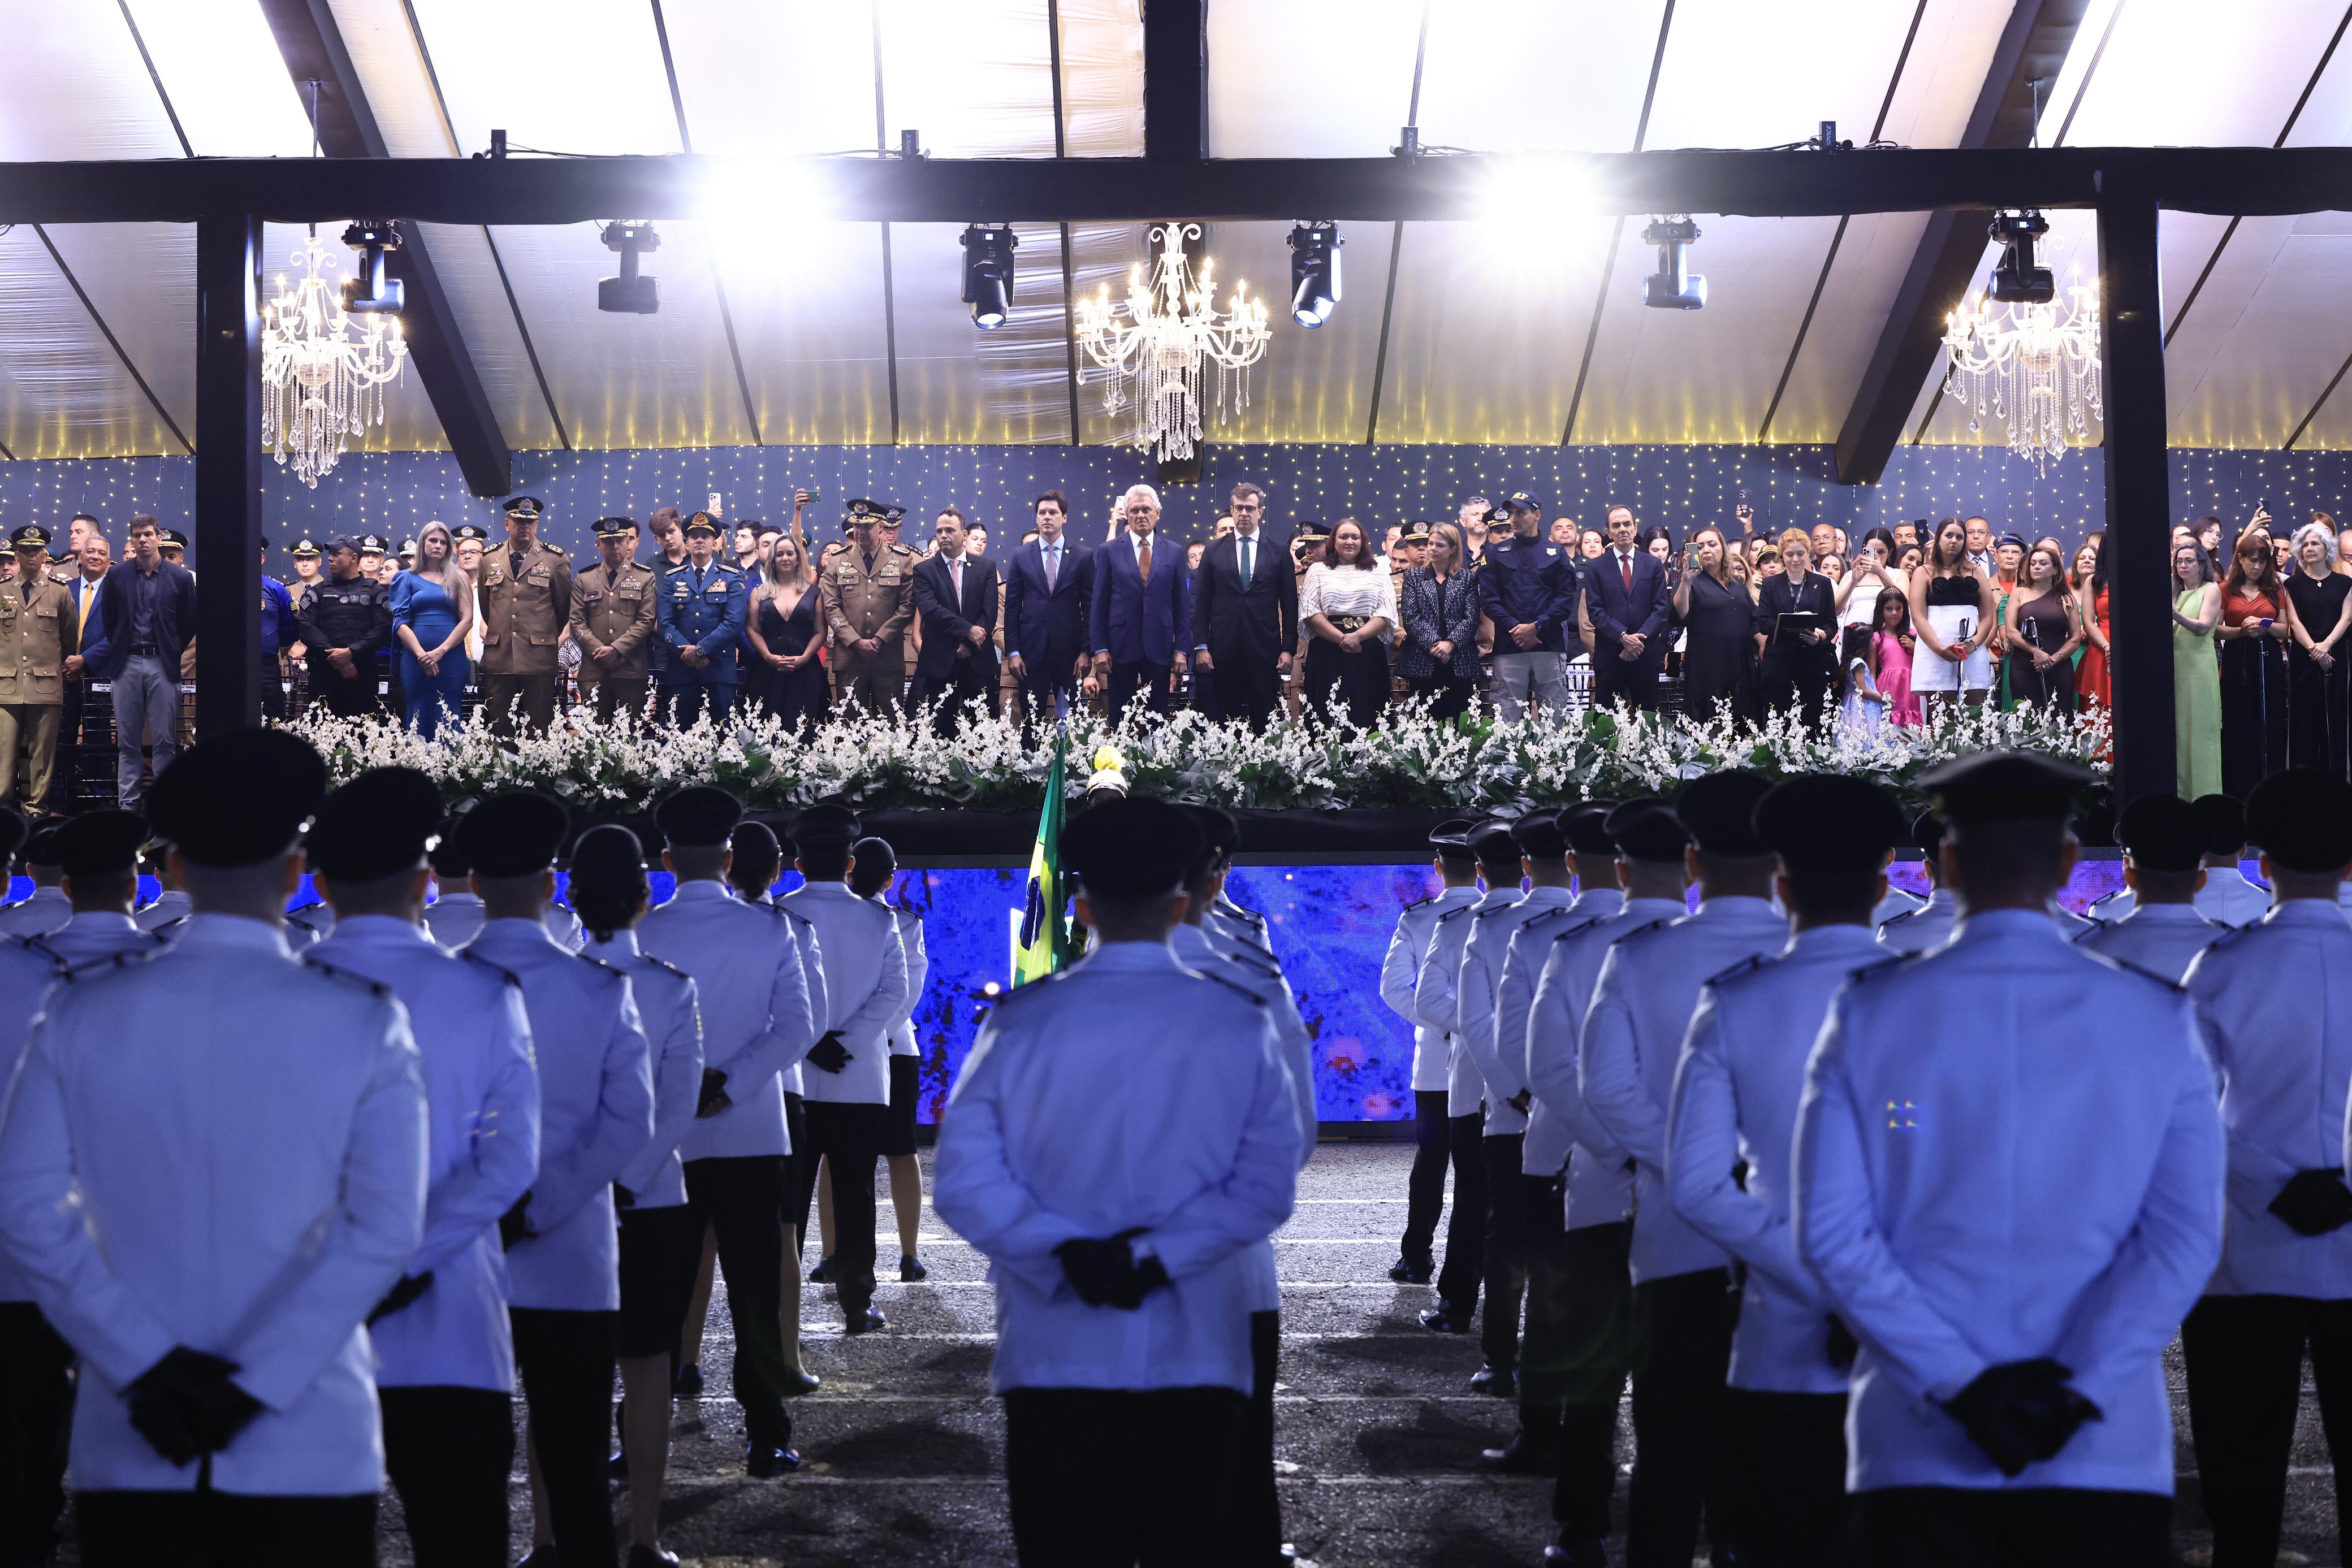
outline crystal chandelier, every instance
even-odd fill
[[[2038,473],[2087,435],[2090,420],[2103,419],[2098,288],[2072,277],[2062,301],[2048,269],[2034,266],[2033,244],[2048,226],[2037,212],[1997,214],[1990,232],[2007,252],[1988,290],[1949,315],[1943,342],[1951,364],[1951,379],[1971,408],[1970,432],[1980,432],[1990,419],[2005,422],[2009,449],[2036,465]]]
[[[383,386],[399,377],[408,353],[395,318],[385,314],[347,314],[321,273],[334,263],[312,231],[293,260],[303,268],[300,279],[290,287],[281,276],[277,295],[264,309],[263,354],[265,444],[310,487],[336,465],[346,440],[383,421]]]
[[[1076,303],[1076,326],[1079,344],[1106,371],[1105,407],[1114,415],[1132,404],[1132,441],[1163,462],[1192,457],[1202,431],[1203,381],[1212,361],[1215,366],[1217,414],[1222,423],[1229,406],[1247,406],[1247,369],[1264,356],[1269,337],[1267,310],[1262,302],[1246,298],[1246,284],[1237,284],[1224,314],[1213,308],[1213,264],[1205,259],[1196,280],[1183,242],[1202,236],[1199,224],[1152,225],[1148,236],[1157,254],[1147,273],[1141,265],[1131,270],[1126,300],[1114,304],[1106,284],[1096,298]]]

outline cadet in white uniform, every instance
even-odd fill
[[[61,885],[63,871],[56,857],[55,842],[62,824],[53,822],[35,830],[24,842],[19,862],[35,885],[28,898],[0,907],[0,936],[25,937],[41,936],[62,927],[72,915],[72,906]]]
[[[1481,1087],[1486,1114],[1482,1143],[1489,1211],[1485,1243],[1484,1287],[1486,1305],[1480,1330],[1485,1363],[1470,1382],[1474,1391],[1507,1398],[1517,1393],[1519,1320],[1526,1288],[1527,1254],[1535,1208],[1542,1203],[1547,1180],[1528,1178],[1523,1170],[1523,1143],[1531,1095],[1524,1081],[1524,1021],[1507,1050],[1498,1025],[1499,993],[1514,938],[1533,921],[1567,911],[1574,896],[1565,839],[1552,812],[1538,810],[1503,827],[1529,888],[1517,902],[1475,915],[1455,981],[1458,1047],[1470,1058]],[[1542,1442],[1557,1420],[1539,1412],[1534,1429]]]
[[[1167,944],[1181,915],[1178,883],[1200,842],[1184,813],[1159,800],[1115,800],[1093,805],[1064,831],[1063,857],[1079,879],[1078,913],[1099,945],[1068,969],[1015,990],[993,1008],[953,1090],[938,1145],[935,1210],[990,1260],[998,1309],[992,1386],[1005,1400],[1008,1490],[1015,1544],[1024,1563],[1221,1563],[1229,1498],[1200,1478],[1227,1474],[1240,1449],[1252,1375],[1252,1251],[1290,1217],[1299,1159],[1298,1099],[1265,1001],[1221,979],[1182,967]]]
[[[2220,1079],[2229,1159],[2228,1207],[2221,1263],[2183,1328],[2190,1422],[2204,1507],[2214,1526],[2213,1563],[2225,1566],[2277,1561],[2286,1474],[2294,1433],[2306,1345],[2340,1498],[2352,1473],[2342,1436],[2352,1422],[2346,1373],[2352,1333],[2352,1193],[2346,1185],[2347,1095],[2352,1095],[2352,989],[2337,1010],[2336,980],[2352,973],[2352,932],[2335,903],[2352,855],[2352,788],[2324,773],[2297,770],[2272,775],[2251,792],[2244,817],[2276,901],[2266,917],[2209,946],[2186,978]]]
[[[701,785],[675,792],[656,807],[656,821],[668,844],[664,862],[678,877],[674,896],[638,924],[638,946],[696,977],[702,1019],[704,1063],[697,1118],[678,1145],[698,1251],[705,1226],[714,1229],[736,1341],[732,1392],[744,1413],[749,1473],[766,1479],[799,1468],[783,1399],[802,1389],[787,1364],[780,1311],[784,1260],[786,1155],[790,1155],[781,1076],[814,1044],[817,1030],[795,923],[730,896],[724,878],[730,867],[729,839],[740,816],[741,805],[722,790]]]
[[[1780,955],[1753,957],[1710,979],[1701,992],[1676,1074],[1667,1131],[1667,1189],[1676,1213],[1744,1268],[1722,1414],[1728,1438],[1718,1452],[1719,1485],[1743,1563],[1758,1568],[1811,1568],[1842,1561],[1845,1546],[1845,1390],[1853,1346],[1795,1249],[1789,1220],[1790,1154],[1806,1067],[1829,998],[1854,970],[1890,959],[1874,940],[1871,920],[1893,849],[1909,831],[1904,813],[1885,790],[1853,775],[1813,775],[1789,780],[1756,807],[1757,833],[1779,859],[1778,895],[1790,914],[1790,941]]]
[[[837,1244],[830,1272],[850,1335],[885,1328],[885,1317],[870,1305],[875,1288],[875,1166],[880,1152],[889,1098],[887,1028],[907,1002],[906,956],[889,910],[852,892],[845,882],[852,868],[851,845],[859,835],[856,815],[838,806],[821,805],[800,811],[789,830],[805,884],[778,900],[778,906],[808,919],[816,930],[828,1000],[823,1036],[806,1054],[804,1108],[812,1153],[826,1163],[834,1203]],[[806,1213],[785,1217],[805,1230]]]
[[[142,859],[149,864],[159,883],[157,897],[152,903],[134,909],[133,919],[142,930],[155,931],[193,913],[185,889],[175,886],[169,864],[170,844],[163,841],[151,839],[144,847]]]
[[[561,802],[531,791],[492,795],[461,818],[457,831],[488,918],[459,956],[516,978],[529,1019],[541,1089],[541,1158],[531,1188],[499,1222],[509,1274],[513,1344],[530,1413],[530,1437],[560,1559],[569,1568],[608,1568],[616,1561],[606,1475],[620,1294],[614,1184],[652,1141],[655,1124],[650,1051],[627,975],[608,965],[571,953],[550,937],[542,922],[554,881],[552,865],[570,824]]]
[[[1264,914],[1237,904],[1227,893],[1221,892],[1204,919],[1204,925],[1211,933],[1255,947],[1270,957],[1273,952],[1267,923]]]
[[[1945,885],[1940,875],[1938,859],[1945,823],[1937,814],[1931,810],[1919,813],[1912,821],[1909,838],[1923,852],[1930,892],[1926,904],[1884,920],[1876,926],[1876,939],[1889,951],[1902,956],[1924,952],[1939,946],[1949,937],[1958,914],[1958,902],[1951,889]]]
[[[2162,1352],[2220,1258],[2225,1155],[2211,1073],[2189,998],[2177,988],[2073,948],[2045,914],[2073,862],[2067,803],[2089,773],[2043,758],[1996,751],[1943,766],[1921,778],[1948,824],[1941,873],[1966,911],[1954,940],[1933,953],[1867,971],[1840,992],[1809,1065],[1790,1188],[1797,1249],[1861,1343],[1852,1379],[1848,1472],[1865,1562],[1896,1568],[1918,1564],[2165,1564],[2176,1460]]]
[[[928,957],[921,918],[913,909],[889,904],[885,896],[898,870],[894,848],[883,839],[867,835],[851,845],[855,870],[848,883],[853,892],[889,910],[907,960],[907,997],[887,1031],[889,1060],[889,1100],[880,1150],[887,1165],[900,1244],[899,1276],[901,1282],[917,1282],[929,1277],[918,1255],[922,1197],[920,1166],[916,1152],[916,1131],[920,1087],[921,1054],[912,1022],[928,975]]]
[[[428,1127],[426,1228],[399,1282],[369,1316],[384,1429],[385,1460],[419,1568],[502,1563],[509,1531],[508,1479],[515,1448],[512,1406],[515,1369],[499,1220],[531,1186],[538,1170],[540,1090],[521,992],[503,973],[449,955],[422,932],[426,847],[443,815],[437,787],[420,771],[390,767],[364,772],[329,797],[305,842],[312,881],[336,911],[333,935],[309,950],[308,961],[386,987],[408,1009],[425,1087]]]
[[[33,946],[74,969],[126,952],[147,953],[167,945],[164,940],[138,927],[130,913],[136,892],[136,856],[148,833],[144,819],[133,812],[107,809],[90,811],[68,821],[59,830],[54,849],[64,873],[63,887],[75,912],[66,925],[45,936],[30,939]]]
[[[284,902],[300,878],[295,836],[325,794],[326,768],[308,745],[282,730],[250,729],[200,742],[167,767],[149,800],[197,909],[170,951],[97,967],[57,988],[32,1034],[0,1120],[0,1230],[49,1320],[81,1355],[72,1438],[72,1475],[82,1562],[95,1568],[189,1561],[360,1565],[375,1562],[374,1513],[383,1474],[366,1315],[399,1278],[422,1233],[425,1208],[425,1103],[405,1010],[383,989],[292,959],[278,931]]]
[[[2148,795],[2129,804],[2117,821],[2116,836],[2125,848],[2126,896],[2136,896],[2126,914],[2076,938],[2078,947],[2179,984],[2198,953],[2229,930],[2199,914],[2192,902],[2208,873],[2200,868],[2206,833],[2196,809],[2173,795]]]
[[[2204,883],[2196,894],[2195,908],[2208,919],[2226,927],[2240,928],[2261,919],[2273,905],[2272,893],[2245,878],[2242,867],[2249,837],[2249,806],[2226,794],[2200,797],[2192,805],[2205,831]]]
[[[1704,979],[1746,959],[1779,951],[1787,941],[1786,921],[1769,902],[1774,862],[1754,826],[1754,811],[1769,785],[1756,774],[1734,768],[1686,783],[1674,810],[1693,841],[1688,863],[1701,897],[1696,913],[1628,932],[1612,943],[1597,978],[1580,1047],[1580,1085],[1596,1122],[1637,1163],[1631,1263],[1639,1356],[1633,1370],[1632,1410],[1637,1449],[1629,1500],[1628,1557],[1640,1563],[1683,1563],[1692,1559],[1703,1505],[1713,1490],[1712,1459],[1721,1442],[1719,1413],[1738,1300],[1724,1249],[1675,1213],[1665,1184],[1667,1112],[1676,1066]]]
[[[481,930],[486,919],[482,899],[468,885],[472,867],[458,841],[454,818],[443,826],[441,838],[432,852],[435,896],[425,908],[424,923],[427,933],[436,943],[454,951],[468,944]],[[551,939],[571,951],[579,952],[584,938],[577,917],[564,905],[550,901],[545,906],[541,921]],[[331,930],[331,918],[323,924]]]
[[[1447,1048],[1444,1033],[1418,1020],[1413,999],[1421,963],[1438,917],[1477,900],[1476,862],[1466,847],[1467,819],[1452,819],[1439,823],[1430,834],[1442,891],[1402,909],[1381,968],[1380,987],[1382,1002],[1407,1020],[1414,1034],[1411,1075],[1416,1149],[1408,1180],[1407,1218],[1398,1261],[1388,1270],[1390,1278],[1402,1283],[1427,1284],[1435,1275],[1433,1243],[1437,1225],[1444,1214],[1445,1176],[1449,1150],[1446,1103]]]
[[[1869,928],[1874,932],[1888,920],[1924,907],[1927,901],[1890,882],[1886,894],[1881,898],[1872,912]],[[1907,823],[1905,837],[1908,837]]]
[[[698,983],[680,969],[640,949],[635,929],[651,902],[642,842],[626,826],[604,825],[589,830],[573,844],[568,889],[590,937],[584,954],[626,973],[654,1052],[655,1121],[653,1140],[618,1177],[620,1308],[617,1350],[624,1389],[622,1448],[631,1506],[630,1568],[676,1568],[678,1560],[658,1545],[658,1521],[673,1410],[672,1369],[701,1256],[704,1225],[689,1207],[678,1145],[696,1121],[705,1061]]]

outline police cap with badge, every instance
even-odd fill
[[[2246,802],[2247,839],[2275,866],[2291,873],[2320,874],[2337,872],[2352,862],[2352,785],[2314,769],[2293,768],[2270,775],[2251,791]]]
[[[861,497],[848,500],[842,528],[845,535],[856,527],[868,525],[894,526],[904,517],[907,507]]]
[[[10,535],[11,545],[17,551],[39,549],[46,552],[54,536],[50,530],[39,524],[26,524],[16,528]]]
[[[315,559],[322,554],[321,548],[315,538],[305,534],[292,542],[289,549],[289,555],[298,559]]]
[[[598,519],[594,528],[594,536],[598,540],[612,539],[625,539],[635,528],[634,520],[626,517],[616,516]]]
[[[134,811],[104,808],[73,818],[58,829],[52,851],[67,876],[74,879],[131,874],[135,871],[139,852],[149,837],[147,821]]]
[[[478,524],[468,522],[458,525],[453,531],[453,540],[461,543],[468,541],[487,542],[488,538],[488,530]]]
[[[2143,795],[2126,808],[2117,823],[2117,837],[2137,868],[2160,873],[2185,873],[2197,872],[2201,865],[2207,840],[2206,827],[2195,807],[2175,795]]]
[[[1890,791],[1868,780],[1848,774],[1800,775],[1770,789],[1753,809],[1755,836],[1790,872],[1878,872],[1893,851],[1911,832],[1911,825]]]
[[[394,766],[367,769],[327,796],[305,841],[306,856],[312,869],[339,883],[368,883],[411,872],[424,864],[443,823],[445,810],[438,789],[428,776],[412,768]]]
[[[697,510],[688,517],[681,530],[685,536],[690,538],[698,534],[704,534],[716,538],[720,536],[723,531],[717,518],[708,511]]]
[[[1181,808],[1155,798],[1135,797],[1108,800],[1089,809],[1063,831],[1062,855],[1088,895],[1109,903],[1131,903],[1173,893],[1202,851],[1201,830]]]
[[[534,790],[512,790],[488,797],[459,819],[455,837],[474,874],[491,879],[520,877],[552,869],[569,831],[570,820],[564,806],[551,796]]]
[[[537,497],[524,495],[511,498],[503,505],[505,516],[512,519],[535,523],[541,519],[545,510],[545,503]]]
[[[149,822],[155,834],[172,841],[184,860],[198,865],[227,868],[260,864],[289,851],[327,795],[328,773],[320,755],[308,743],[279,728],[237,730],[200,741],[172,762],[157,779],[149,800]]]

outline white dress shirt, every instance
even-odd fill
[[[1311,615],[1378,617],[1385,621],[1391,631],[1399,624],[1393,577],[1385,568],[1334,568],[1322,561],[1310,567],[1299,590],[1297,615],[1302,626]]]
[[[887,1030],[908,997],[906,956],[890,910],[872,900],[861,898],[839,881],[813,881],[778,899],[778,906],[807,918],[816,928],[829,1007],[821,1033],[837,1030],[852,1059],[837,1074],[814,1068],[803,1073],[803,1095],[814,1103],[888,1104]]]
[[[2288,1180],[2301,1171],[2344,1166],[2347,1098],[2352,1097],[2352,979],[2339,1003],[2336,983],[2352,963],[2352,931],[2332,901],[2295,899],[2278,904],[2262,921],[2207,946],[2185,978],[2221,1085],[2220,1109],[2229,1151],[2228,1219],[2221,1262],[2207,1290],[2215,1295],[2267,1294],[2333,1300],[2352,1297],[2352,1228],[2306,1239],[2268,1209]]]
[[[73,915],[70,901],[59,886],[37,886],[26,899],[0,907],[0,936],[21,937],[42,936],[62,927]]]
[[[1486,1110],[1485,1136],[1523,1134],[1528,1116],[1510,1103],[1525,1085],[1525,1025],[1522,1014],[1517,1038],[1507,1042],[1499,1028],[1501,988],[1508,952],[1518,932],[1540,917],[1566,911],[1574,900],[1573,891],[1566,887],[1535,887],[1512,904],[1489,907],[1475,916],[1457,974],[1455,994],[1456,1038],[1481,1085]]]
[[[933,1201],[940,1217],[989,1259],[997,1307],[992,1387],[1160,1388],[1221,1386],[1245,1393],[1253,1386],[1247,1252],[1287,1220],[1295,1202],[1299,1136],[1295,1094],[1267,1010],[1231,986],[1184,969],[1165,945],[1114,942],[1054,976],[998,999],[963,1066],[940,1129]],[[1066,1281],[1053,1249],[1068,1241],[1141,1228],[1133,1245],[1159,1260],[1172,1282],[1132,1311],[1084,1305]]]
[[[63,926],[42,936],[29,939],[36,948],[51,954],[71,969],[110,959],[122,953],[147,954],[163,949],[169,942],[138,927],[131,916],[116,910],[77,912]]]
[[[616,1182],[630,1193],[632,1207],[641,1210],[679,1207],[688,1201],[678,1145],[695,1123],[705,1060],[698,982],[677,967],[641,950],[634,929],[614,931],[609,941],[591,940],[583,953],[629,975],[633,997],[651,1048],[655,1104],[654,1136],[645,1149],[623,1169]]]
[[[193,912],[193,906],[185,891],[165,888],[160,890],[154,902],[135,911],[133,915],[134,923],[142,930],[154,931],[169,922],[184,918]]]
[[[1415,1092],[1444,1091],[1448,1063],[1444,1032],[1420,1021],[1413,1001],[1420,967],[1436,921],[1445,911],[1475,903],[1480,894],[1475,887],[1448,887],[1402,910],[1381,967],[1379,984],[1381,999],[1393,1011],[1405,1019],[1413,1030],[1413,1051],[1410,1086]]]
[[[427,1110],[427,1192],[424,1237],[402,1271],[409,1277],[433,1277],[422,1296],[369,1328],[382,1386],[459,1386],[507,1393],[515,1387],[505,1260],[498,1230],[499,1218],[530,1188],[538,1169],[540,1089],[521,992],[496,968],[454,957],[407,922],[383,915],[353,915],[307,953],[310,961],[385,986],[407,1009],[419,1055]]]
[[[1623,898],[1613,912],[1579,924],[1553,937],[1535,989],[1527,1029],[1528,1078],[1534,1095],[1528,1135],[1523,1147],[1523,1172],[1543,1176],[1566,1173],[1566,1227],[1570,1229],[1627,1220],[1633,1208],[1632,1158],[1592,1114],[1580,1084],[1579,1051],[1594,985],[1612,944],[1620,936],[1657,921],[1678,918],[1689,911],[1681,898]]]
[[[523,1217],[527,1234],[507,1251],[512,1302],[516,1307],[580,1312],[617,1311],[619,1303],[616,1223],[612,1185],[653,1139],[654,1110],[649,1047],[625,973],[566,951],[534,919],[490,919],[460,955],[513,973],[521,987],[540,1080],[540,1161]]]
[[[2220,1256],[2225,1156],[2210,1070],[2189,998],[2177,989],[2074,949],[2040,911],[1996,910],[1971,915],[1948,946],[1871,971],[1839,992],[1811,1061],[1799,1122],[1791,1192],[1797,1249],[1860,1342],[1849,1415],[1848,1490],[1926,1486],[1995,1489],[2065,1488],[2173,1493],[2176,1444],[2162,1355]],[[2102,1409],[2055,1457],[2006,1479],[1940,1406],[1990,1365],[2047,1356],[2072,1369],[2072,1385]]]
[[[1849,1378],[1829,1357],[1830,1303],[1796,1249],[1789,1217],[1791,1152],[1807,1060],[1819,1037],[1828,1000],[1855,970],[1891,960],[1864,924],[1818,926],[1797,934],[1782,955],[1738,967],[1703,987],[1676,1075],[1667,1129],[1667,1186],[1675,1208],[1692,1227],[1747,1266],[1727,1377],[1730,1385],[1766,1392],[1844,1395]]]
[[[2190,904],[2164,904],[2137,906],[2121,918],[2095,927],[2074,939],[2081,949],[2126,964],[2174,984],[2181,982],[2198,954],[2230,929],[2205,918]]]
[[[254,1495],[373,1493],[383,1483],[379,1413],[364,1316],[400,1277],[421,1236],[425,1207],[426,1109],[405,1010],[381,989],[295,961],[274,925],[226,914],[197,914],[169,952],[58,986],[34,1030],[0,1127],[0,1232],[30,1279],[43,1313],[81,1357],[72,1434],[73,1489],[192,1491],[204,1472],[222,1492]],[[123,1388],[180,1344],[236,1363],[233,1381],[265,1408],[208,1467],[171,1465],[132,1428]]]
[[[1579,1082],[1595,1120],[1636,1161],[1635,1211],[1630,1265],[1634,1283],[1725,1266],[1724,1250],[1675,1213],[1665,1187],[1666,1114],[1675,1071],[1704,980],[1743,960],[1781,950],[1788,939],[1787,923],[1760,897],[1706,897],[1693,915],[1629,933],[1613,942],[1601,966],[1580,1044]]]
[[[680,879],[671,900],[647,914],[635,928],[638,947],[696,977],[705,1069],[725,1073],[728,1108],[695,1120],[677,1146],[681,1160],[773,1155],[792,1153],[784,1115],[782,1073],[804,1056],[820,1034],[811,1002],[797,925],[772,908],[742,904],[718,880]]]
[[[889,1051],[892,1056],[919,1056],[922,1053],[912,1025],[912,1016],[920,1005],[928,975],[928,955],[920,915],[911,909],[885,904],[891,913],[903,946],[907,966],[907,998],[888,1032]]]
[[[1444,1034],[1448,1053],[1448,1117],[1478,1114],[1484,1096],[1484,1083],[1458,1036],[1459,1009],[1458,986],[1462,959],[1480,914],[1515,904],[1524,895],[1519,888],[1486,890],[1474,903],[1443,911],[1438,916],[1414,988],[1415,1013],[1422,1023]]]

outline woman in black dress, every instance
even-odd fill
[[[2352,659],[2343,642],[2352,624],[2352,577],[2336,570],[2336,540],[2332,530],[2323,524],[2307,524],[2294,535],[2294,552],[2298,568],[2286,580],[2287,612],[2291,637],[2289,759],[2292,767],[2319,768],[2339,779],[2352,779]]]
[[[2003,636],[2012,695],[2018,706],[2032,705],[2068,714],[2074,710],[2074,654],[2084,640],[2076,602],[2066,580],[2063,551],[2055,540],[2044,538],[2031,549],[2021,569],[2021,585],[2010,594]]]
[[[1754,717],[1746,700],[1746,674],[1755,616],[1754,604],[1743,584],[1733,577],[1724,532],[1710,525],[1695,531],[1685,547],[1689,568],[1682,575],[1672,601],[1674,615],[1685,630],[1683,666],[1685,715],[1696,721],[1711,720],[1726,711],[1743,720]]]
[[[827,713],[827,682],[819,657],[822,643],[817,633],[818,592],[801,539],[789,535],[778,537],[767,578],[752,592],[746,637],[759,661],[751,673],[751,688],[769,713],[807,732],[823,720]]]
[[[1837,683],[1834,589],[1828,578],[1810,570],[1811,544],[1803,531],[1790,528],[1778,540],[1782,571],[1766,579],[1759,588],[1752,629],[1761,660],[1767,705],[1774,712],[1800,711],[1806,727],[1817,729],[1836,711],[1832,697]],[[1810,615],[1810,622],[1784,622],[1783,616]]]

